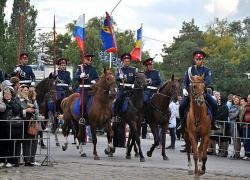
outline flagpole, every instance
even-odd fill
[[[141,71],[141,67],[142,55],[142,39],[143,35],[142,37],[143,33],[143,23],[141,23],[141,35],[140,48],[140,66],[139,70]]]
[[[82,121],[84,118],[84,76],[82,79],[82,99],[81,102],[82,100],[81,106],[82,104]],[[84,73],[84,50],[85,44],[84,46],[85,42],[86,41],[82,41],[83,45],[82,52],[83,56],[82,63],[82,73]],[[83,18],[83,22],[85,22],[85,14],[83,14],[84,20]],[[83,31],[83,38],[84,36],[84,32],[86,31]],[[86,131],[86,125],[85,127],[85,133]]]
[[[54,43],[54,74],[56,77],[56,40],[55,33],[56,35],[55,20],[55,13],[54,16],[54,25],[53,29],[54,27],[53,31]],[[54,101],[54,130],[56,130],[57,126],[56,110],[56,101]],[[57,90],[56,93],[56,100],[58,100],[57,95]]]
[[[113,45],[115,49],[115,52],[118,63],[119,70],[120,74],[122,73],[119,60],[118,61],[118,57],[116,45],[114,39],[111,25],[109,19],[109,15],[106,11],[106,16],[108,23],[108,27],[110,31],[112,39]],[[125,88],[124,84],[124,80],[122,78],[123,88]]]
[[[24,12],[22,12],[23,14],[22,16],[21,14],[21,27],[20,36],[19,51],[18,63],[18,67],[20,67],[20,59],[21,49],[22,39],[22,35],[23,25]],[[25,0],[23,0],[23,2],[22,11],[24,11],[24,8]],[[17,77],[19,78],[19,70],[17,73]]]

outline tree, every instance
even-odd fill
[[[35,34],[36,30],[35,29],[37,25],[36,23],[36,19],[38,14],[37,10],[35,10],[33,5],[32,7],[30,4],[30,0],[26,0],[25,2],[24,15],[23,23],[22,42],[22,52],[25,52],[29,54],[29,63],[33,62],[32,61],[36,56],[35,52],[34,54],[35,47],[34,45],[36,41]],[[21,0],[14,0],[12,11],[11,18],[9,25],[13,28],[15,43],[18,48],[19,46],[20,40],[20,36],[21,22],[20,13],[19,13],[22,8],[22,5],[23,1]],[[18,52],[19,51],[15,52],[18,53]],[[16,62],[17,64],[17,59]]]
[[[3,64],[3,63],[5,59],[6,43],[5,32],[6,26],[7,28],[7,24],[4,20],[5,15],[4,13],[4,9],[6,6],[6,1],[8,0],[3,0],[1,1],[0,2],[0,54],[1,58],[0,59],[0,63]],[[0,67],[3,68],[2,66]]]

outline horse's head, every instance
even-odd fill
[[[190,100],[197,102],[198,106],[200,106],[200,107],[204,105],[205,101],[204,95],[205,97],[204,89],[205,85],[204,84],[204,78],[205,74],[204,73],[201,77],[199,76],[193,76],[190,74],[191,83],[190,90],[190,96],[192,99]]]
[[[103,85],[104,87],[102,88],[109,91],[109,95],[110,97],[114,97],[118,92],[118,86],[117,86],[115,77],[112,72],[112,68],[109,68],[111,69],[107,71],[106,68],[104,68],[103,73],[104,73],[102,77],[101,78],[103,77]]]
[[[134,83],[134,87],[135,89],[139,89],[146,90],[147,88],[147,84],[146,77],[144,72],[140,72],[138,73],[136,72],[135,80]]]
[[[171,98],[175,104],[178,100],[178,96],[180,87],[180,84],[182,80],[182,78],[179,78],[179,79],[176,77],[174,77],[174,74],[172,74],[170,84],[170,90]]]
[[[54,102],[56,99],[56,86],[55,82],[57,78],[57,75],[53,75],[51,72],[48,78],[46,78],[44,86],[45,90],[45,93],[48,94],[49,94],[49,98],[50,102]]]

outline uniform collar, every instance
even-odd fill
[[[195,67],[200,68],[198,67],[203,67],[203,65],[199,66],[195,65]]]
[[[123,66],[123,68],[130,68],[130,66],[126,67]]]

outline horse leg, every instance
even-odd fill
[[[132,148],[135,144],[135,139],[133,135],[131,133],[131,140],[132,140],[130,145],[128,146],[126,154],[126,159],[131,159],[131,152]]]
[[[207,157],[207,150],[209,142],[209,135],[206,136],[202,138],[204,139],[203,143],[203,150],[202,163],[202,167],[200,171],[201,176],[202,175],[205,174],[206,170],[206,166],[204,165],[206,165]]]
[[[169,159],[166,155],[165,150],[166,136],[166,132],[168,127],[168,123],[166,123],[166,124],[162,126],[162,135],[161,133],[162,137],[162,152],[163,160],[169,160]]]
[[[198,148],[198,160],[199,158],[198,168],[199,172],[201,172],[202,164],[203,149],[203,144],[204,140],[202,137],[201,140],[200,144]]]
[[[195,179],[198,179],[199,178],[198,163],[197,164],[198,160],[198,156],[197,145],[197,141],[196,143],[197,139],[197,132],[195,131],[194,133],[190,133],[189,131],[189,138],[191,142],[193,150],[193,157],[195,165]]]
[[[64,137],[64,145],[62,146],[62,150],[65,151],[68,147],[67,133],[66,130],[67,132],[67,124],[65,123],[62,128]]]
[[[132,122],[130,126],[130,127],[132,131],[133,137],[134,137],[139,149],[140,161],[141,162],[145,162],[145,158],[144,157],[141,149],[140,140],[137,132],[137,128],[135,127],[136,125],[135,126]],[[131,152],[131,149],[130,150]]]
[[[136,158],[140,157],[139,154],[138,149],[136,144],[134,144],[134,147],[135,157],[138,157]],[[142,126],[138,127],[137,131],[138,133],[139,138],[140,136],[141,132],[140,134],[141,127]]]
[[[58,131],[56,130],[54,133],[56,144],[56,146],[60,146],[60,145],[58,138],[58,134],[57,136]]]
[[[80,149],[79,147],[79,152],[82,158],[83,157],[87,157],[85,153],[83,151],[82,144],[82,140],[84,129],[87,127],[84,125],[80,125],[79,123],[79,131],[77,136],[78,142],[76,141],[77,144],[79,144]]]
[[[155,147],[159,145],[159,140],[157,132],[157,124],[149,124],[151,129],[151,131],[154,137],[154,144],[152,144],[152,146],[148,152],[147,150],[147,156],[150,157],[151,157],[153,152],[155,148]]]
[[[108,141],[108,145],[106,149],[104,151],[106,155],[109,155],[109,157],[113,157],[113,153],[115,152],[115,147],[113,145],[112,140],[114,136],[114,131],[112,129],[111,124],[112,123],[108,122],[104,124],[104,126],[106,129],[109,135]]]
[[[194,171],[192,167],[192,164],[190,156],[190,144],[189,135],[187,131],[185,131],[184,135],[185,145],[186,143],[186,148],[188,159],[188,175],[193,175],[194,173]]]
[[[92,135],[94,148],[93,151],[94,156],[94,160],[100,160],[100,159],[97,153],[96,146],[97,142],[96,131],[96,125],[95,124],[91,124],[90,128],[91,126],[91,131]],[[111,137],[111,134],[110,135]]]

